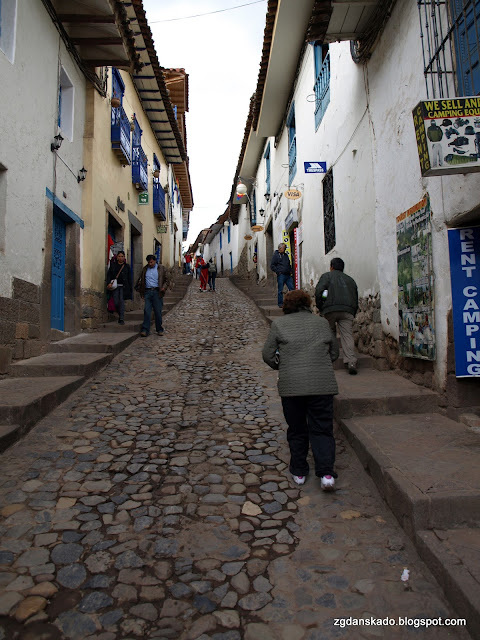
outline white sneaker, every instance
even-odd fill
[[[335,481],[333,477],[330,475],[326,475],[322,477],[321,478],[321,489],[325,491],[331,491],[333,490],[335,485]]]
[[[304,476],[297,476],[292,474],[293,481],[298,485],[302,485],[305,483],[306,477]]]

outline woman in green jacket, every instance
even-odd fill
[[[322,490],[333,490],[336,476],[334,471],[335,453],[335,442],[333,434],[333,396],[339,393],[332,363],[339,355],[338,343],[326,319],[312,313],[310,296],[302,290],[294,290],[285,296],[283,307],[284,316],[274,319],[262,352],[263,359],[270,367],[279,371],[278,388],[286,421],[288,425],[287,435],[291,456],[289,468],[295,484],[304,484],[309,468],[307,458],[310,442],[314,459],[316,476],[320,477]]]

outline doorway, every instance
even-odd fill
[[[65,266],[66,244],[66,223],[54,212],[53,217],[52,240],[52,260],[51,283],[51,327],[64,332],[64,324],[65,320],[64,316],[65,298]]]

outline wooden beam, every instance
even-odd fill
[[[128,58],[118,59],[90,59],[82,57],[82,63],[88,66],[93,67],[98,67],[111,66],[127,70],[131,67],[131,63]]]
[[[115,24],[115,15],[110,15],[74,14],[59,14],[58,16],[59,20],[63,23],[78,24]]]
[[[123,45],[123,38],[116,36],[100,36],[98,37],[75,37],[71,38],[72,43],[76,45],[84,46],[93,45]]]

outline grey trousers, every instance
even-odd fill
[[[338,326],[343,354],[343,360],[344,364],[353,364],[355,367],[357,363],[357,359],[355,352],[353,333],[353,322],[354,316],[346,312],[336,311],[325,314],[325,317],[329,323],[332,330],[336,335],[336,326]]]

